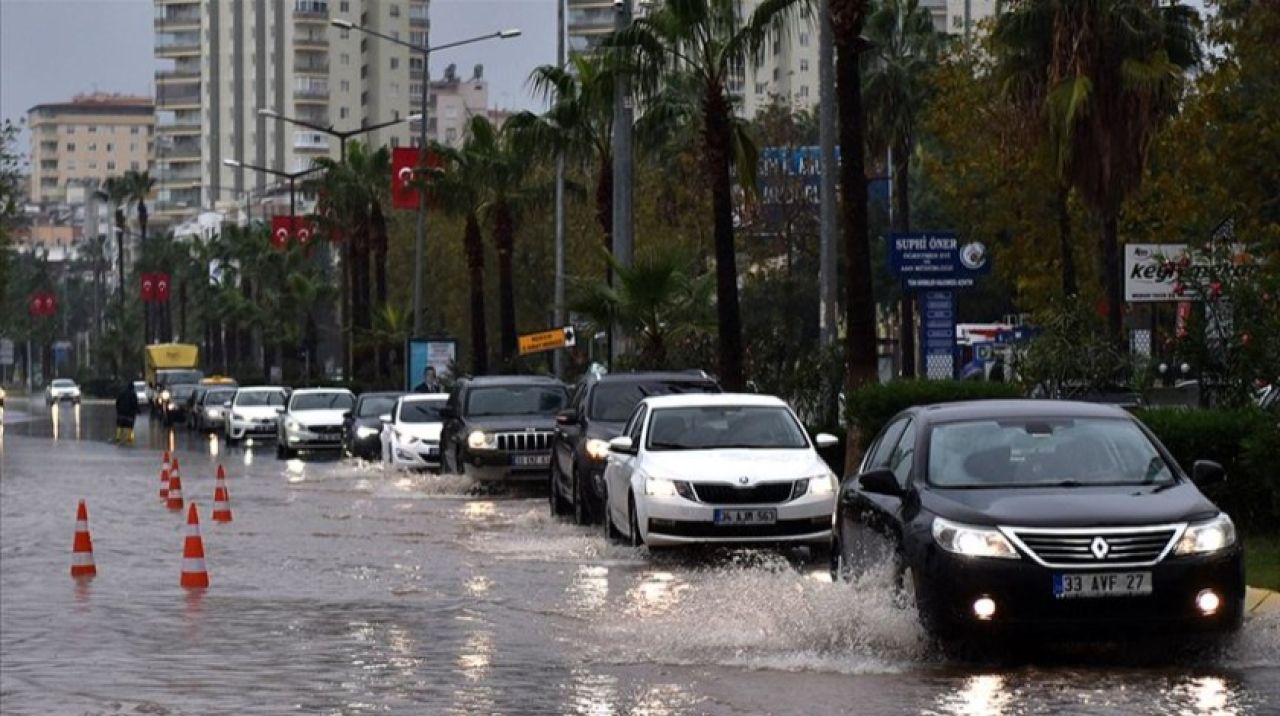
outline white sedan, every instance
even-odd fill
[[[81,400],[81,391],[79,387],[73,380],[67,379],[55,379],[47,387],[45,393],[46,404],[51,406],[62,401],[70,401],[78,404]]]
[[[694,543],[789,543],[825,546],[830,537],[837,479],[814,448],[835,445],[836,437],[820,433],[812,441],[786,402],[771,396],[728,394],[655,396],[642,400],[633,412],[621,436],[612,440],[605,472],[605,529],[611,538],[628,537],[633,545],[670,546]]]
[[[382,416],[382,464],[386,468],[439,469],[441,464],[440,439],[443,421],[440,411],[445,405],[449,396],[445,393],[408,394],[398,398],[390,413]]]

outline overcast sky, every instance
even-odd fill
[[[36,104],[66,100],[78,93],[94,91],[151,94],[156,62],[153,57],[153,0],[0,0],[0,117],[16,121]],[[439,77],[447,64],[456,63],[462,76],[469,76],[474,64],[484,64],[492,106],[533,109],[537,104],[529,92],[526,80],[534,66],[555,61],[555,3],[551,0],[431,0],[432,41],[433,45],[511,27],[523,29],[522,37],[448,50],[432,56],[432,77]],[[27,149],[25,136],[20,147]]]

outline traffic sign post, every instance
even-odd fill
[[[921,324],[923,336],[921,344],[924,356],[925,378],[932,380],[948,380],[955,377],[956,362],[955,358],[956,348],[955,328],[956,324],[954,293],[948,290],[941,291],[927,291],[922,294],[921,307],[923,318]]]
[[[535,333],[518,336],[518,347],[520,356],[564,348],[574,347],[576,343],[575,331],[573,326],[565,326]]]

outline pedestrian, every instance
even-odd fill
[[[439,393],[444,392],[441,384],[437,376],[436,369],[432,366],[427,366],[424,371],[422,382],[414,387],[414,393]]]
[[[134,445],[134,425],[139,409],[136,393],[133,387],[129,382],[125,382],[123,387],[116,399],[116,429],[114,443]]]

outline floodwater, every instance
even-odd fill
[[[378,467],[338,460],[277,461],[272,445],[227,450],[217,442],[180,431],[172,439],[182,466],[184,495],[198,502],[211,587],[191,593],[179,587],[185,514],[166,510],[158,499],[160,451],[169,436],[141,419],[135,448],[110,445],[110,405],[62,406],[55,415],[14,401],[0,430],[0,711],[4,714],[755,714],[929,714],[934,716],[1052,714],[1172,714],[1183,716],[1280,713],[1280,618],[1251,618],[1237,641],[1214,653],[1171,656],[1137,647],[1061,650],[1046,644],[1045,658],[978,663],[951,660],[929,648],[911,612],[899,607],[885,579],[835,585],[802,553],[732,550],[658,556],[605,542],[598,529],[581,528],[550,519],[544,495],[484,491],[463,477],[385,474]],[[87,500],[98,577],[80,584],[69,577],[76,502]],[[235,521],[218,525],[209,520],[216,464],[226,467]]]

